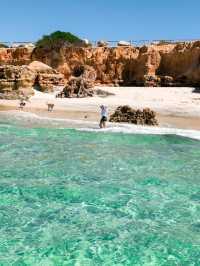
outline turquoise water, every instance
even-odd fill
[[[167,266],[178,265],[182,266],[195,265],[200,265],[200,142],[194,140],[173,136],[133,135],[106,133],[83,132],[69,129],[37,128],[22,128],[10,125],[1,124],[0,129],[0,265],[38,265],[60,265],[107,265],[163,265]]]

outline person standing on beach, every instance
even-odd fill
[[[101,112],[101,116],[100,125],[99,123],[100,128],[105,128],[106,126],[107,117],[108,117],[107,107],[103,105],[100,106]]]

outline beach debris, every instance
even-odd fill
[[[158,125],[158,121],[156,118],[156,113],[152,110],[148,108],[144,108],[143,110],[138,109],[134,109],[127,105],[123,105],[125,106],[119,106],[115,111],[110,117],[110,122],[119,122],[130,123],[140,125],[145,125],[154,126]]]

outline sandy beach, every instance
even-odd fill
[[[160,127],[171,127],[187,129],[193,129],[200,130],[200,93],[193,88],[181,87],[148,87],[150,88],[142,87],[97,87],[94,89],[100,89],[110,94],[107,96],[97,96],[86,98],[55,98],[55,94],[49,94],[36,91],[34,96],[30,98],[30,100],[23,111],[36,114],[43,117],[62,118],[77,120],[92,121],[99,121],[99,105],[104,104],[108,106],[110,115],[118,105],[128,105],[134,108],[143,108],[148,107],[156,111]],[[19,100],[0,100],[0,111],[18,110]],[[55,103],[55,107],[53,112],[47,112],[47,102]]]

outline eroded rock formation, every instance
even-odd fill
[[[49,92],[54,90],[52,89],[56,86],[63,86],[65,83],[64,79],[64,75],[60,73],[56,70],[47,65],[44,64],[44,63],[36,61],[34,61],[28,65],[28,68],[34,72],[36,76],[35,78],[34,85],[35,89],[45,92]]]
[[[147,125],[154,126],[158,125],[158,122],[156,118],[156,113],[148,108],[146,108],[142,110],[139,109],[135,110],[128,106],[119,106],[115,111],[110,117],[110,122],[118,122],[131,123],[139,125]]]
[[[63,92],[64,96],[68,98],[77,97],[84,97],[93,96],[94,90],[93,92],[92,87],[89,81],[85,79],[81,76],[82,77],[75,77],[71,78],[66,86],[63,90]]]
[[[29,96],[33,94],[33,86],[35,78],[35,72],[30,69],[26,66],[19,66],[7,65],[5,66],[0,66],[0,96],[1,98],[12,99],[16,99],[20,97],[20,95],[24,95]]]
[[[22,95],[29,96],[34,94],[33,88],[36,88],[41,91],[52,91],[54,86],[64,85],[64,76],[55,70],[48,66],[40,62],[33,62],[28,65],[19,66],[9,65],[0,66],[0,90],[1,98],[14,99],[18,98]]]
[[[64,96],[69,98],[74,97],[89,97],[93,96],[94,92],[93,87],[94,87],[94,83],[96,79],[96,73],[92,67],[86,66],[83,65],[74,69],[74,76],[70,78],[61,95],[65,95]]]

